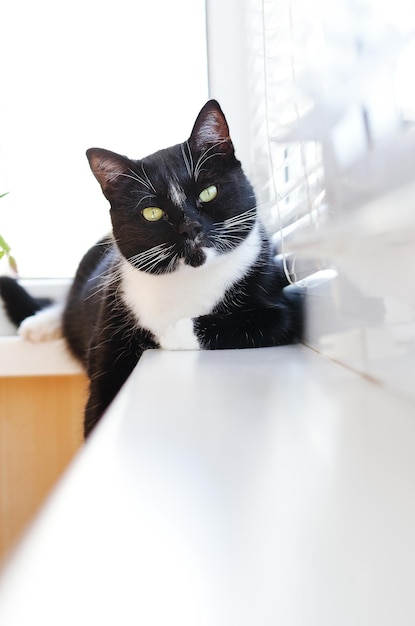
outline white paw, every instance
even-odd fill
[[[162,335],[158,338],[161,348],[168,350],[199,350],[200,348],[198,341],[193,330],[193,322],[191,318],[186,318],[178,321],[177,323],[166,328]]]
[[[23,338],[35,342],[40,342],[53,340],[62,337],[62,319],[63,305],[59,304],[48,307],[25,319],[21,324],[18,330],[18,334]]]

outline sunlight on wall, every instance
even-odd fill
[[[198,111],[207,99],[207,74],[204,0],[151,0],[120,0],[115,4],[106,0],[87,0],[66,4],[43,0],[34,3],[24,0],[18,3],[3,3],[0,9],[2,32],[0,39],[1,77],[0,122],[0,193],[11,192],[0,200],[0,232],[10,244],[17,259],[21,276],[71,276],[81,256],[91,244],[110,229],[108,206],[88,166],[84,151],[91,146],[103,147],[137,158],[187,139]]]

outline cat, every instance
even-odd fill
[[[85,410],[84,434],[89,435],[135,366],[143,352],[148,349],[180,350],[253,348],[275,346],[297,342],[301,336],[302,318],[300,301],[286,289],[288,283],[281,264],[276,263],[274,249],[258,216],[254,191],[236,157],[227,122],[217,101],[210,99],[200,111],[188,140],[139,160],[133,160],[105,149],[93,148],[86,151],[90,166],[109,204],[113,231],[88,251],[82,259],[62,310],[45,309],[24,320],[20,327],[20,335],[30,339],[44,339],[53,317],[57,319],[52,335],[63,334],[71,351],[86,369],[89,379],[89,396]]]

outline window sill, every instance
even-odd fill
[[[15,327],[9,322],[1,305],[0,310],[0,376],[6,377],[25,376],[69,375],[82,373],[82,369],[75,359],[70,355],[63,339],[39,343],[33,343],[24,340],[17,336]],[[71,281],[67,279],[30,279],[19,281],[34,297],[47,297],[56,302],[64,300]]]
[[[0,377],[31,376],[67,375],[78,374],[82,372],[81,366],[77,362],[70,354],[67,349],[63,339],[40,343],[32,343],[16,336],[12,337],[0,337]]]
[[[259,350],[183,352],[148,351],[65,476],[9,564],[0,588],[0,623],[25,624],[41,620],[45,626],[61,623],[63,605],[66,623],[146,623],[165,624],[170,620],[183,624],[274,624],[326,626],[342,622],[359,626],[415,623],[412,593],[414,506],[413,489],[415,428],[412,403],[299,345]]]

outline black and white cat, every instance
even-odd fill
[[[298,302],[285,291],[287,281],[281,266],[276,263],[272,246],[258,218],[254,192],[235,156],[226,120],[217,102],[212,99],[201,109],[188,141],[160,151],[141,160],[132,160],[104,149],[92,148],[87,153],[91,168],[111,206],[113,233],[90,249],[81,261],[63,310],[45,309],[24,320],[20,328],[20,335],[33,340],[63,334],[71,351],[84,365],[90,380],[89,397],[85,413],[85,435],[90,432],[131,372],[144,350],[151,348],[182,350],[266,347],[292,343],[300,338],[301,318]]]

